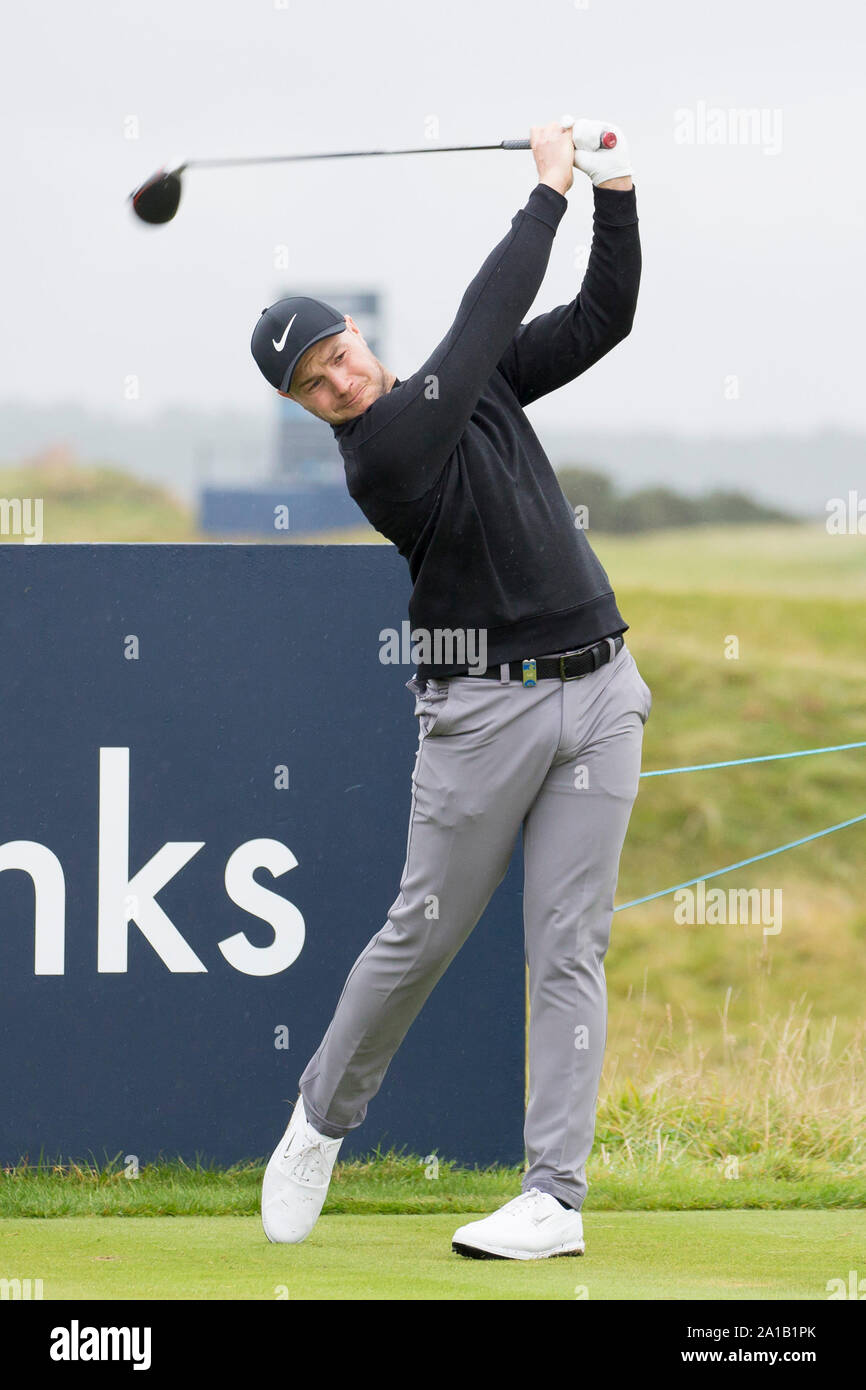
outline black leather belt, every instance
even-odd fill
[[[512,661],[507,664],[510,678],[528,685],[534,685],[539,679],[557,679],[564,680],[581,679],[613,659],[623,645],[624,636],[620,633],[613,637],[606,637],[591,645],[566,654]],[[501,668],[495,664],[482,672],[467,671],[466,674],[478,678],[501,679]]]

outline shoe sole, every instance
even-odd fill
[[[269,1243],[279,1245],[294,1245],[299,1244],[306,1240],[311,1233],[309,1232],[298,1240],[288,1241],[275,1239],[271,1237],[263,1221],[262,1223],[263,1231]]]
[[[584,1255],[585,1250],[585,1242],[578,1246],[562,1247],[542,1252],[531,1252],[501,1249],[487,1249],[458,1242],[452,1242],[452,1252],[465,1257],[475,1259],[535,1260],[549,1258],[571,1256],[575,1257]]]

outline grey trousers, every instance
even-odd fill
[[[608,947],[620,856],[639,783],[643,731],[653,699],[625,643],[612,660],[579,680],[542,679],[534,687],[469,676],[409,683],[419,727],[406,855],[399,892],[384,924],[354,962],[325,1036],[298,1083],[308,1119],[323,1135],[340,1138],[361,1124],[392,1059],[419,1010],[478,921],[507,870],[518,832],[523,832],[525,949],[529,975],[529,1094],[524,1134],[528,1164],[522,1190],[537,1186],[580,1210],[587,1191],[585,1164],[593,1143],[597,1098],[607,1034],[607,995],[603,961]]]

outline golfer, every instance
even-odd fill
[[[268,383],[332,427],[345,467],[348,490],[372,525],[406,557],[414,585],[408,610],[413,634],[430,640],[408,686],[419,725],[405,862],[398,893],[384,923],[353,964],[326,1033],[300,1078],[298,1103],[266,1169],[261,1218],[270,1241],[300,1243],[318,1220],[342,1138],[361,1125],[401,1042],[434,987],[473,929],[505,874],[518,833],[523,838],[525,947],[530,994],[529,1097],[525,1120],[527,1167],[519,1193],[496,1212],[456,1230],[451,1248],[473,1258],[535,1259],[584,1253],[582,1208],[606,1036],[605,968],[620,855],[639,783],[642,737],[653,699],[622,636],[627,629],[606,573],[577,522],[524,408],[580,376],[630,333],[641,269],[636,200],[625,138],[615,125],[565,119],[530,130],[538,182],[468,286],[450,330],[417,371],[403,381],[373,356],[353,319],[315,298],[289,297],[263,311],[252,336],[252,353]],[[593,181],[593,238],[585,276],[575,300],[523,323],[542,283],[576,167]],[[600,147],[603,130],[616,133],[615,148]],[[455,632],[466,637],[464,649],[446,649]]]

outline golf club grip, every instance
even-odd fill
[[[522,150],[531,148],[531,141],[528,139],[520,140],[506,140],[502,142],[501,147],[507,150]],[[598,150],[614,148],[616,144],[616,137],[612,131],[603,131],[598,147]]]

